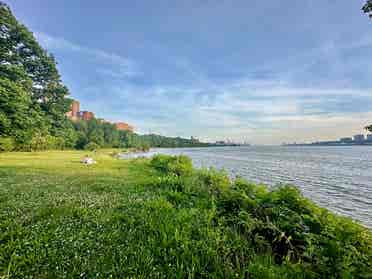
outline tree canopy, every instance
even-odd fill
[[[363,12],[369,15],[369,17],[371,17],[372,19],[372,0],[367,0],[367,1],[363,7],[362,8]]]
[[[69,108],[71,101],[67,97],[69,93],[67,89],[62,83],[56,65],[55,58],[40,46],[32,33],[23,25],[19,23],[5,3],[0,2],[0,93],[0,137],[9,137],[13,139],[16,145],[16,149],[32,149],[40,147],[39,141],[45,142],[45,144],[59,142],[58,146],[73,146],[72,127],[65,115]],[[33,146],[36,142],[38,147]]]

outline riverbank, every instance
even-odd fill
[[[371,272],[371,232],[347,218],[338,217],[314,205],[292,188],[283,188],[271,192],[262,186],[256,186],[241,180],[232,182],[223,174],[218,172],[192,169],[190,161],[185,157],[172,158],[161,156],[152,161],[148,159],[120,160],[113,157],[115,150],[103,150],[91,154],[98,164],[90,166],[81,165],[80,160],[88,152],[72,151],[61,151],[30,153],[0,153],[0,276],[25,278],[29,276],[54,278],[63,277],[139,277],[198,278],[203,277],[304,278],[362,276]]]
[[[250,147],[213,148],[167,149],[154,149],[148,154],[139,154],[139,156],[151,156],[157,153],[172,155],[185,155],[191,158],[196,168],[213,167],[226,170],[232,177],[239,176],[258,184],[264,184],[270,187],[281,184],[287,184],[296,185],[305,196],[319,205],[341,215],[350,217],[361,222],[368,227],[372,229],[372,171],[372,151],[365,147],[358,146],[346,147],[295,147],[273,146],[252,146]]]

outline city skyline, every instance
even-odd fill
[[[99,1],[71,1],[55,2],[43,0],[12,0],[7,2],[19,20],[32,30],[42,46],[55,55],[62,78],[74,98],[84,103],[87,110],[96,112],[97,116],[115,122],[123,119],[135,125],[142,134],[148,131],[168,136],[195,137],[205,141],[214,141],[227,138],[237,141],[248,141],[254,144],[280,144],[284,142],[310,142],[318,140],[336,140],[346,135],[358,134],[372,119],[371,71],[368,64],[372,56],[372,41],[370,37],[370,20],[360,10],[364,1],[304,1],[293,3],[268,3],[260,1],[199,1],[177,2],[159,1],[156,5],[143,1],[110,1],[106,5]],[[97,21],[100,17],[106,18],[104,23]]]

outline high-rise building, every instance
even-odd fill
[[[77,121],[80,117],[80,104],[79,102],[74,100],[71,105],[71,110],[65,114],[70,119],[74,121]]]
[[[74,100],[72,103],[71,108],[71,113],[72,117],[77,117],[79,116],[80,108],[80,104],[79,102]]]

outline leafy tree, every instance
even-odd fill
[[[87,144],[84,146],[85,151],[86,150],[93,151],[99,148],[100,146],[94,142],[91,142]]]
[[[47,127],[43,123],[42,113],[36,109],[39,107],[34,107],[30,96],[27,92],[27,87],[24,86],[25,83],[20,82],[16,82],[6,78],[0,77],[0,136],[13,138],[18,146],[24,146],[31,142],[33,136],[36,130],[45,131]]]
[[[0,152],[8,152],[13,150],[14,148],[14,140],[12,138],[6,137],[0,137]]]
[[[369,15],[369,17],[371,17],[372,19],[372,0],[367,0],[367,1],[363,7],[362,8],[363,12]]]
[[[54,146],[57,141],[61,147],[70,147],[75,145],[76,135],[72,125],[65,115],[71,105],[71,100],[67,98],[68,90],[62,83],[56,67],[56,63],[54,57],[43,49],[38,43],[31,32],[23,25],[18,22],[7,5],[0,1],[0,72],[1,80],[0,84],[2,95],[0,111],[0,135],[6,135],[14,137],[19,149],[34,149],[30,146],[47,146],[33,143],[38,142],[47,142]],[[59,139],[51,140],[50,136]]]

